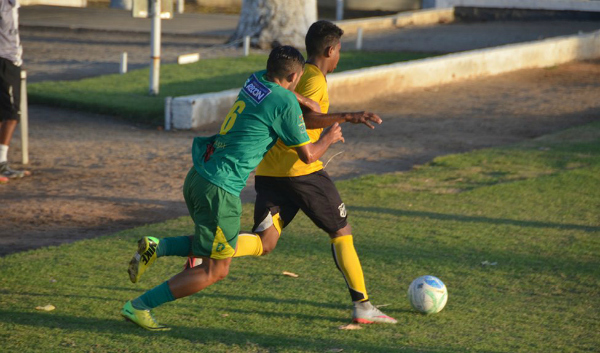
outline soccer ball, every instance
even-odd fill
[[[421,313],[432,314],[440,312],[446,304],[448,297],[447,289],[443,282],[436,277],[427,275],[419,277],[412,282],[408,290],[408,297],[412,307]]]

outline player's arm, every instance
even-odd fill
[[[295,148],[297,152],[299,157],[304,163],[309,164],[315,162],[321,158],[321,157],[329,147],[331,145],[339,141],[345,142],[343,138],[341,128],[338,123],[334,123],[333,125],[322,133],[320,138],[317,142],[313,143],[306,144]]]
[[[381,124],[382,120],[376,113],[362,111],[360,112],[348,112],[338,113],[324,114],[311,110],[303,110],[304,118],[307,129],[313,129],[324,128],[332,125],[335,123],[341,123],[346,122],[356,124],[365,124],[368,128],[374,129],[373,123],[377,124]]]
[[[300,105],[303,112],[308,112],[312,111],[316,112],[321,113],[321,108],[319,104],[315,101],[300,94],[296,92],[293,92],[295,95]]]

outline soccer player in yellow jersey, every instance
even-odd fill
[[[301,210],[320,228],[329,234],[334,261],[346,281],[354,305],[352,320],[358,323],[396,323],[395,319],[386,315],[370,303],[359,258],[354,247],[351,227],[347,221],[347,212],[335,185],[323,168],[323,164],[320,160],[309,164],[302,162],[294,149],[286,146],[280,139],[264,157],[256,170],[255,186],[257,193],[254,215],[254,234],[240,234],[235,256],[262,256],[273,250],[284,227],[292,221],[297,212]],[[334,71],[339,60],[343,31],[333,23],[326,21],[318,21],[310,27],[305,39],[308,57],[304,72],[296,89],[297,94],[319,103],[321,113],[328,113],[329,104],[326,75]],[[373,129],[372,123],[380,124],[381,120],[376,114],[365,112],[327,114],[327,115],[305,111],[305,121],[311,142],[318,141],[324,128],[338,122],[363,123]]]

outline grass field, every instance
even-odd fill
[[[174,97],[214,92],[241,87],[246,79],[251,73],[266,68],[267,55],[252,55],[248,57],[205,59],[193,64],[184,65],[170,64],[161,66],[160,79],[160,94],[156,96],[149,96],[149,69],[134,70],[122,75],[116,74],[74,81],[52,81],[36,83],[28,85],[28,96],[30,103],[51,105],[119,116],[139,123],[162,125],[164,117],[164,102],[166,97]],[[366,67],[424,58],[432,54],[377,52],[343,52],[337,72]]]
[[[336,352],[595,352],[600,341],[600,187],[600,122],[516,145],[441,157],[410,172],[358,178],[337,183],[346,202],[372,301],[400,321],[397,325],[372,325],[353,331],[337,329],[350,321],[351,308],[346,287],[332,260],[327,237],[302,215],[286,230],[276,250],[266,257],[234,259],[229,277],[201,293],[155,309],[157,320],[172,327],[172,332],[150,333],[122,320],[118,313],[124,302],[159,284],[181,269],[182,258],[160,258],[136,286],[127,281],[126,265],[141,235],[174,236],[190,233],[193,224],[186,218],[138,228],[100,238],[0,257],[0,339],[3,352]],[[412,311],[405,295],[411,280],[427,273],[443,279],[449,290],[449,303],[440,314],[425,316]],[[245,204],[242,227],[250,228],[252,206]],[[52,312],[36,311],[35,306],[56,305]],[[298,278],[282,276],[283,270],[299,274]]]

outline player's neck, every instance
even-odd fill
[[[291,83],[284,79],[280,79],[275,77],[271,77],[271,76],[267,74],[265,76],[268,81],[275,83],[281,86],[287,90],[290,84]]]
[[[307,63],[311,64],[317,67],[322,72],[324,76],[326,76],[328,72],[328,67],[329,67],[327,58],[320,56],[314,56],[308,58]]]

